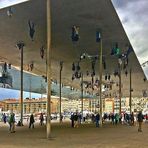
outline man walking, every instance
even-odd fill
[[[101,114],[97,113],[95,119],[96,123],[96,127],[99,127],[100,115]]]
[[[142,124],[144,117],[142,113],[142,111],[139,111],[138,115],[137,116],[137,120],[139,125],[138,130],[138,132],[142,132]]]
[[[35,122],[33,114],[32,113],[30,117],[29,128],[33,127],[31,128],[34,128],[34,122]]]
[[[9,130],[11,133],[15,133],[15,115],[12,111],[9,118]]]

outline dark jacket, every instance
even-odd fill
[[[100,115],[98,113],[95,118],[97,122],[98,121],[100,120]]]
[[[33,114],[31,114],[30,119],[30,123],[34,123],[35,122]]]
[[[143,122],[144,117],[142,113],[143,112],[140,112],[137,117],[138,122]]]

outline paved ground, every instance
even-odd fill
[[[10,133],[8,132],[8,128],[5,124],[4,126],[1,122],[0,127],[0,148],[148,148],[148,140],[147,142],[148,134],[148,124],[145,124],[143,128],[143,132],[138,134],[137,130],[137,126],[132,127],[132,126],[123,125],[119,125],[115,126],[109,124],[105,125],[101,128],[97,128],[92,124],[85,124],[81,125],[81,127],[73,129],[70,127],[70,123],[65,123],[61,124],[53,123],[52,126],[52,139],[48,140],[46,138],[46,130],[45,126],[43,127],[36,125],[35,129],[30,129],[29,130],[27,126],[21,127],[16,127],[16,133]]]

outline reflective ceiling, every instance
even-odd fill
[[[71,79],[73,74],[72,67],[72,63],[76,64],[79,60],[82,53],[86,53],[90,56],[98,56],[100,51],[100,43],[96,43],[96,32],[98,28],[102,30],[103,42],[103,56],[105,57],[106,67],[103,71],[103,84],[111,83],[105,79],[104,75],[111,75],[112,89],[106,93],[118,94],[118,82],[119,80],[117,76],[115,78],[114,73],[118,68],[118,56],[111,56],[111,50],[117,42],[122,54],[127,53],[127,47],[130,43],[123,28],[121,23],[115,10],[110,0],[63,0],[51,0],[51,6],[52,14],[51,18],[52,26],[52,35],[51,39],[52,45],[52,79],[59,81],[59,77],[60,61],[63,61],[62,79],[62,83],[76,88],[80,88],[80,79],[74,80]],[[24,54],[24,69],[28,71],[28,66],[32,63],[34,64],[34,68],[31,72],[41,76],[46,74],[46,56],[42,59],[40,55],[40,50],[43,46],[46,54],[46,27],[46,0],[31,0],[31,1],[14,6],[11,9],[13,13],[11,17],[7,15],[8,8],[0,10],[0,55],[2,59],[8,62],[17,67],[21,66],[20,65],[20,51],[16,47],[17,41],[22,41],[25,43]],[[134,52],[131,52],[128,58],[128,66],[126,69],[122,68],[122,89],[123,93],[122,96],[129,96],[129,69],[132,68],[132,78],[133,96],[142,96],[142,91],[147,89],[147,82],[143,82],[144,74],[140,65]],[[87,70],[91,74],[92,61],[89,59],[85,59],[80,62],[81,70],[84,75],[84,81],[91,81],[91,75],[87,76]],[[71,29],[73,25],[79,26],[79,30],[80,38],[78,42],[74,43],[71,40]],[[29,28],[28,21],[35,25],[35,30],[33,42],[29,35]],[[99,79],[99,59],[96,60],[95,70],[96,74],[93,79]],[[126,77],[125,72],[128,72],[127,76]]]

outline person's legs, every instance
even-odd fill
[[[16,124],[12,123],[12,128],[11,132],[15,132],[15,125]]]
[[[74,119],[74,129],[76,126],[76,121]]]
[[[140,131],[142,131],[142,122],[140,122]]]
[[[97,119],[96,122],[96,127],[99,127],[99,124],[97,123],[99,123]]]
[[[140,132],[142,132],[142,122],[138,122],[139,125],[138,130]]]
[[[10,122],[9,124],[9,130],[11,133],[11,131],[12,126]]]
[[[31,128],[31,121],[29,124],[29,128]]]
[[[34,128],[34,123],[32,123],[32,128]]]
[[[76,122],[76,126],[78,129],[79,126],[78,119]]]
[[[72,120],[72,126],[74,129],[74,120]]]

